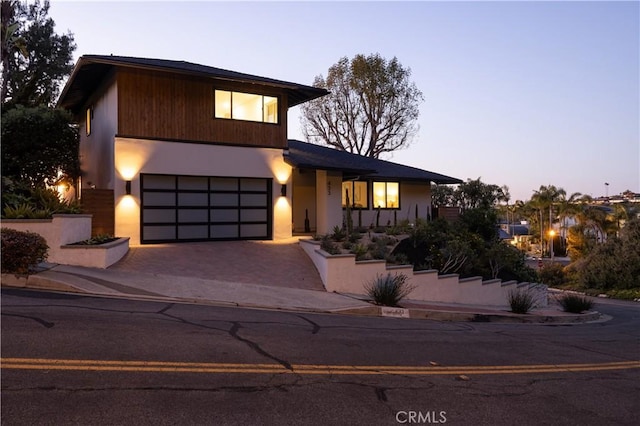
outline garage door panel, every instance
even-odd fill
[[[239,238],[239,229],[238,225],[234,224],[235,225],[210,225],[210,233],[213,239],[235,239]]]
[[[145,196],[144,202],[146,207],[150,207],[157,206],[162,207],[171,206],[175,206],[176,200],[175,193],[155,192],[149,192],[144,194]]]
[[[231,206],[233,207],[238,206],[239,202],[237,193],[217,193],[210,195],[210,205],[215,206],[220,206],[222,207],[227,206]]]
[[[172,240],[176,240],[176,228],[173,224],[169,226],[143,226],[143,233],[145,240],[153,241],[154,240],[161,241]]]
[[[176,223],[176,213],[175,209],[146,209],[144,217],[145,223]]]
[[[244,179],[240,179],[240,187],[241,191],[266,191],[266,183],[265,179],[242,178]]]
[[[239,218],[238,214],[239,210],[237,209],[212,209],[210,214],[211,222],[238,222]]]
[[[178,238],[184,240],[190,240],[203,239],[203,235],[208,235],[208,225],[179,225],[178,228]]]
[[[145,175],[144,180],[144,185],[145,189],[176,189],[176,180],[175,176],[157,175]]]
[[[210,189],[213,191],[238,191],[238,185],[239,183],[237,178],[213,178],[213,177],[209,179],[210,183]]]
[[[209,179],[205,177],[179,176],[178,179],[178,189],[183,190],[201,190],[208,191],[208,185]]]
[[[208,197],[209,198],[207,193],[178,193],[178,206],[196,206],[209,207]]]
[[[208,210],[196,209],[179,209],[178,212],[178,223],[191,222],[209,222],[209,217]]]
[[[212,177],[156,175],[141,174],[141,197],[142,243],[155,242],[185,241],[228,239],[271,239],[272,201],[271,196],[272,178]]]
[[[257,224],[241,224],[240,229],[240,234],[241,238],[259,238],[267,233],[267,225]]]
[[[241,194],[240,199],[240,203],[242,207],[248,206],[265,207],[267,204],[267,194]]]
[[[266,209],[244,209],[240,211],[240,222],[265,222],[268,218],[268,214]]]

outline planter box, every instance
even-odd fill
[[[37,233],[45,239],[49,247],[47,262],[59,264],[101,268],[106,268],[120,260],[129,251],[129,238],[122,238],[102,245],[70,245],[91,238],[91,231],[92,215],[78,214],[65,214],[63,215],[53,215],[53,219],[7,219],[2,221],[2,227]]]
[[[61,247],[61,251],[63,256],[66,260],[64,264],[100,268],[105,269],[117,262],[129,251],[129,237],[125,238],[120,238],[111,242],[98,245],[66,245]]]

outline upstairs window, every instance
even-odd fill
[[[221,90],[215,90],[215,117],[225,119],[243,120],[268,123],[278,123],[278,101],[277,97]]]
[[[86,109],[86,123],[85,121],[86,134],[88,137],[91,133],[91,123],[93,116],[93,109],[89,107],[89,108]]]
[[[342,183],[342,208],[346,207],[347,203],[347,192],[348,194],[350,207],[358,209],[368,209],[368,196],[367,189],[368,186],[366,181],[346,181]]]
[[[373,182],[373,200],[374,208],[399,208],[399,183],[395,182]]]

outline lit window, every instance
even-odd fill
[[[86,134],[88,137],[91,133],[91,121],[93,113],[92,108],[87,108],[86,111],[86,125],[85,123],[86,129]]]
[[[368,208],[367,182],[363,181],[347,181],[342,183],[342,206],[346,208],[347,202],[347,193],[349,198],[349,203],[352,208]]]
[[[399,184],[396,182],[373,182],[373,192],[374,208],[399,208]]]
[[[278,101],[276,97],[245,93],[220,90],[215,90],[215,118],[242,120],[272,123],[278,123]]]

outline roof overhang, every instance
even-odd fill
[[[63,108],[68,109],[77,114],[91,95],[109,73],[118,68],[136,69],[177,74],[246,84],[273,87],[281,89],[287,94],[288,106],[292,107],[328,94],[327,90],[310,86],[221,69],[182,61],[174,61],[155,59],[93,55],[84,55],[79,59],[74,68],[71,75],[61,93],[57,105]]]

